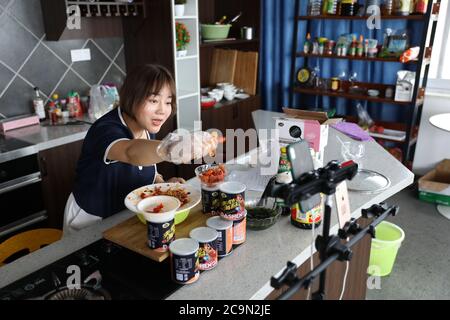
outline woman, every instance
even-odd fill
[[[147,65],[133,70],[126,78],[120,92],[120,106],[105,115],[94,123],[88,132],[84,142],[76,173],[75,185],[66,205],[64,221],[64,232],[69,233],[83,228],[123,210],[124,206],[124,199],[128,193],[137,188],[145,185],[164,182],[163,177],[157,173],[156,164],[163,161],[157,154],[157,148],[160,141],[152,140],[150,135],[158,133],[168,118],[175,114],[176,108],[176,92],[173,78],[168,70],[158,65]],[[212,151],[206,145],[202,147],[201,154],[206,155]],[[172,178],[166,182],[185,182],[179,178]]]

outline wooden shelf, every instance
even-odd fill
[[[402,102],[396,101],[390,98],[374,97],[366,95],[362,95],[350,93],[346,91],[343,92],[327,90],[311,88],[304,88],[298,86],[294,88],[294,92],[299,93],[307,94],[309,95],[328,96],[332,97],[349,99],[354,100],[363,100],[378,103],[385,103],[398,105],[407,106],[412,104],[412,102]],[[417,105],[423,103],[423,99],[417,101]]]
[[[339,56],[335,54],[330,55],[310,54],[306,54],[302,52],[297,53],[298,58],[299,57],[308,58],[315,58],[336,59],[357,60],[365,61],[382,62],[387,62],[402,63],[396,58],[384,58],[376,57],[372,58],[370,57],[346,56]],[[407,64],[417,64],[419,60],[413,60],[406,63]]]
[[[258,95],[254,95],[256,96],[251,96],[245,99],[235,99],[231,101],[228,101],[225,99],[215,104],[214,106],[210,107],[202,107],[202,111],[207,110],[215,110],[220,109],[224,107],[230,107],[235,105],[241,102],[246,101],[254,101],[260,98],[259,97]]]
[[[366,20],[370,17],[368,16],[349,16],[327,15],[318,15],[316,16],[297,16],[297,20]],[[383,20],[424,20],[426,17],[426,15],[418,14],[415,14],[406,16],[388,15],[382,15],[381,18]]]
[[[238,39],[234,40],[223,40],[203,42],[200,45],[200,47],[210,47],[219,46],[234,45],[249,44],[258,43],[259,41],[259,39],[246,40],[244,39]]]
[[[375,121],[375,125],[382,126],[386,129],[396,130],[401,131],[406,131],[407,127],[405,123],[397,122],[379,121]],[[396,143],[403,145],[406,144],[406,139],[402,141],[400,141],[393,139],[377,137],[373,137],[374,139],[378,141],[378,140]],[[411,139],[409,144],[410,146],[414,145],[417,141],[418,131],[418,127],[416,127],[414,135]],[[358,121],[357,117],[351,116],[342,116],[340,117],[345,118],[346,121],[354,123],[358,123]]]

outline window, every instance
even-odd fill
[[[450,14],[450,8],[449,1],[441,1],[441,5],[438,24],[435,36],[432,57],[429,74],[429,87],[444,89],[450,90]]]

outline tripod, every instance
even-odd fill
[[[291,183],[282,185],[270,183],[264,193],[267,196],[284,199],[286,205],[291,206],[296,203],[306,200],[319,193],[323,193],[327,195],[324,212],[323,234],[317,237],[315,245],[319,253],[321,263],[303,278],[298,278],[296,274],[297,266],[291,262],[287,262],[287,267],[280,276],[271,278],[271,286],[278,289],[287,284],[290,288],[277,298],[281,300],[287,300],[301,288],[308,288],[315,279],[320,276],[319,290],[311,296],[315,300],[325,300],[326,270],[334,261],[350,261],[353,255],[351,248],[368,234],[375,238],[375,227],[390,215],[395,216],[398,212],[398,206],[387,207],[385,204],[375,205],[368,209],[362,210],[362,215],[367,218],[376,217],[375,221],[363,229],[357,224],[355,218],[346,223],[343,229],[339,230],[338,236],[330,236],[330,229],[332,205],[332,196],[336,191],[337,186],[343,181],[352,179],[357,173],[358,165],[351,161],[340,164],[336,161],[332,161],[323,168],[304,174]],[[346,244],[342,244],[340,239],[346,239],[351,235],[355,236]]]

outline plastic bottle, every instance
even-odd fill
[[[350,46],[349,53],[350,56],[355,56],[356,54],[357,48],[358,44],[357,46],[356,36],[353,36],[353,38],[352,42]]]
[[[287,155],[287,151],[286,147],[281,147],[280,151],[280,155],[278,173],[276,179],[276,183],[279,184],[287,184],[292,182],[293,180],[291,170],[291,164],[289,160]],[[286,206],[285,207],[284,200],[282,199],[277,198],[276,201],[277,206],[282,208],[282,215],[289,215],[290,213],[290,208]]]
[[[305,54],[309,54],[309,53],[311,49],[312,45],[311,40],[310,42],[311,37],[310,33],[308,33],[306,39],[305,43],[304,44],[304,50],[303,50]]]
[[[45,110],[44,106],[44,102],[42,98],[40,96],[39,88],[37,87],[34,88],[35,94],[35,96],[33,100],[33,104],[34,110],[40,121],[44,121],[46,118]]]
[[[357,45],[357,51],[356,49],[357,53],[356,51],[358,57],[362,57],[364,53],[364,40],[362,35],[360,35],[359,41]]]

